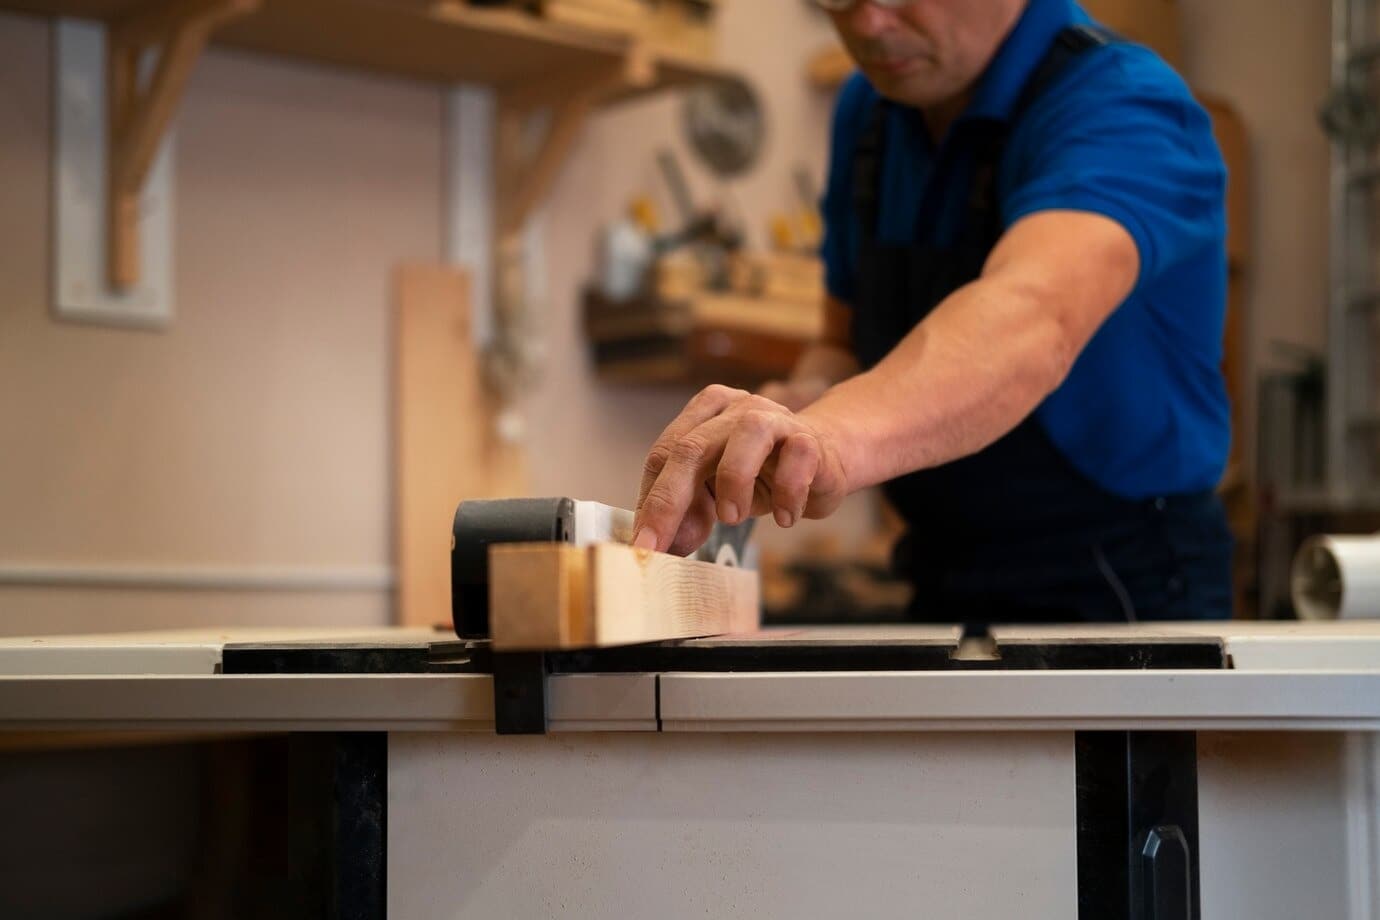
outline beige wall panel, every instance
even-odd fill
[[[204,626],[374,626],[389,622],[392,606],[391,591],[318,592],[111,590],[11,587],[0,590],[0,636],[90,633]]]
[[[1245,123],[1251,158],[1251,253],[1246,272],[1247,373],[1252,376],[1283,363],[1272,342],[1283,341],[1321,349],[1325,344],[1328,288],[1328,233],[1329,146],[1315,115],[1329,88],[1330,4],[1280,0],[1182,0],[1184,71],[1195,87],[1223,98],[1235,108]],[[1254,388],[1248,389],[1248,454],[1254,457]]]
[[[389,564],[389,336],[390,270],[401,259],[436,259],[440,254],[441,92],[433,87],[214,51],[200,60],[178,118],[175,193],[175,320],[165,332],[128,331],[54,322],[49,311],[50,30],[41,20],[0,15],[0,292],[0,561],[81,564],[380,567]],[[346,623],[385,613],[376,597],[282,604],[253,593],[211,606],[189,594],[170,594],[152,607],[130,596],[78,591],[38,605],[85,622],[141,611],[128,626],[231,621],[326,622],[335,608]],[[0,631],[37,610],[27,592],[0,589]]]

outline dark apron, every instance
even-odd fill
[[[1212,493],[1128,500],[1106,491],[1077,470],[1053,444],[1033,414],[987,449],[943,466],[904,476],[885,485],[883,490],[909,527],[894,553],[894,564],[915,586],[911,617],[926,622],[1058,622],[1225,618],[1231,616],[1231,536],[1220,504]],[[864,369],[875,365],[936,306],[957,289],[977,278],[1003,231],[994,183],[1009,127],[997,122],[972,120],[955,125],[951,146],[971,151],[972,173],[966,179],[971,190],[960,232],[946,249],[924,241],[911,246],[888,246],[876,241],[882,156],[885,146],[886,102],[876,104],[854,154],[854,198],[863,229],[852,330],[855,353]],[[1018,101],[1010,123],[1080,54],[1109,40],[1103,33],[1076,26],[1061,33]]]

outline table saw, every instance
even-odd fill
[[[986,637],[940,626],[779,630],[746,636],[550,654],[507,664],[508,690],[495,693],[494,655],[483,645],[433,630],[196,632],[0,640],[0,730],[7,732],[276,733],[316,747],[311,783],[328,790],[320,851],[334,881],[318,905],[320,915],[359,917],[630,916],[916,916],[936,918],[1341,918],[1375,907],[1376,732],[1380,727],[1380,624],[1176,624],[993,629]],[[531,693],[544,704],[536,725]]]

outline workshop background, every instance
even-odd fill
[[[371,31],[350,4],[192,3],[201,19],[138,17],[141,4],[116,0],[0,0],[0,634],[112,631],[202,625],[348,625],[444,621],[443,536],[455,498],[554,493],[630,506],[645,449],[698,385],[717,378],[750,384],[780,373],[818,321],[817,213],[834,88],[845,72],[826,16],[802,0],[547,0],[516,11],[395,0],[395,31]],[[1224,488],[1240,542],[1238,615],[1289,617],[1287,563],[1306,532],[1375,529],[1373,493],[1338,501],[1326,486],[1328,327],[1336,230],[1331,144],[1319,118],[1333,87],[1331,4],[1280,0],[1099,0],[1086,6],[1124,34],[1156,45],[1209,105],[1232,171],[1232,319],[1226,348],[1238,439]],[[874,496],[860,495],[832,520],[781,533],[768,521],[759,528],[769,619],[894,616],[901,603],[882,573],[891,525]],[[67,14],[127,19],[157,37],[204,31],[211,44],[168,68],[186,81],[131,99],[145,136],[124,139],[119,156],[164,138],[156,107],[166,102],[169,154],[127,192],[124,222],[104,214],[103,173],[90,170],[102,94],[99,29]],[[1333,99],[1333,128],[1365,132],[1365,115]],[[134,294],[111,295],[113,271]],[[640,300],[624,304],[631,269]],[[109,261],[100,234],[119,238]]]
[[[783,372],[820,322],[820,266],[813,255],[834,91],[847,72],[827,17],[806,0],[534,0],[510,4],[436,0],[0,0],[0,636],[242,626],[364,626],[447,622],[450,513],[460,498],[558,494],[630,507],[647,447],[698,387],[716,379],[750,386]],[[1361,0],[1086,0],[1095,16],[1171,60],[1209,108],[1231,172],[1231,310],[1226,349],[1236,440],[1222,491],[1238,538],[1237,616],[1292,618],[1289,567],[1306,535],[1380,530],[1375,255],[1367,212],[1380,171],[1366,166],[1380,127],[1368,74],[1379,46],[1334,41],[1334,19]],[[62,897],[68,916],[174,916],[156,906],[186,887],[217,894],[254,873],[284,785],[246,741],[178,745],[52,750],[18,734],[0,765],[0,886],[10,899]],[[885,576],[886,548],[896,525],[868,493],[830,519],[782,532],[766,519],[757,528],[768,623],[896,618],[905,592]],[[257,798],[235,799],[227,776],[252,776]],[[200,916],[234,916],[235,908],[208,895]],[[1299,744],[1295,761],[1310,765],[1316,749]],[[144,54],[147,90],[131,77]],[[244,826],[215,816],[246,812]]]

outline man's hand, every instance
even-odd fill
[[[634,525],[634,546],[687,555],[702,544],[717,519],[733,525],[748,517],[772,512],[778,524],[787,528],[803,517],[820,518],[834,512],[849,490],[837,439],[822,422],[810,420],[765,397],[722,386],[711,386],[699,393],[659,437],[646,458]]]

